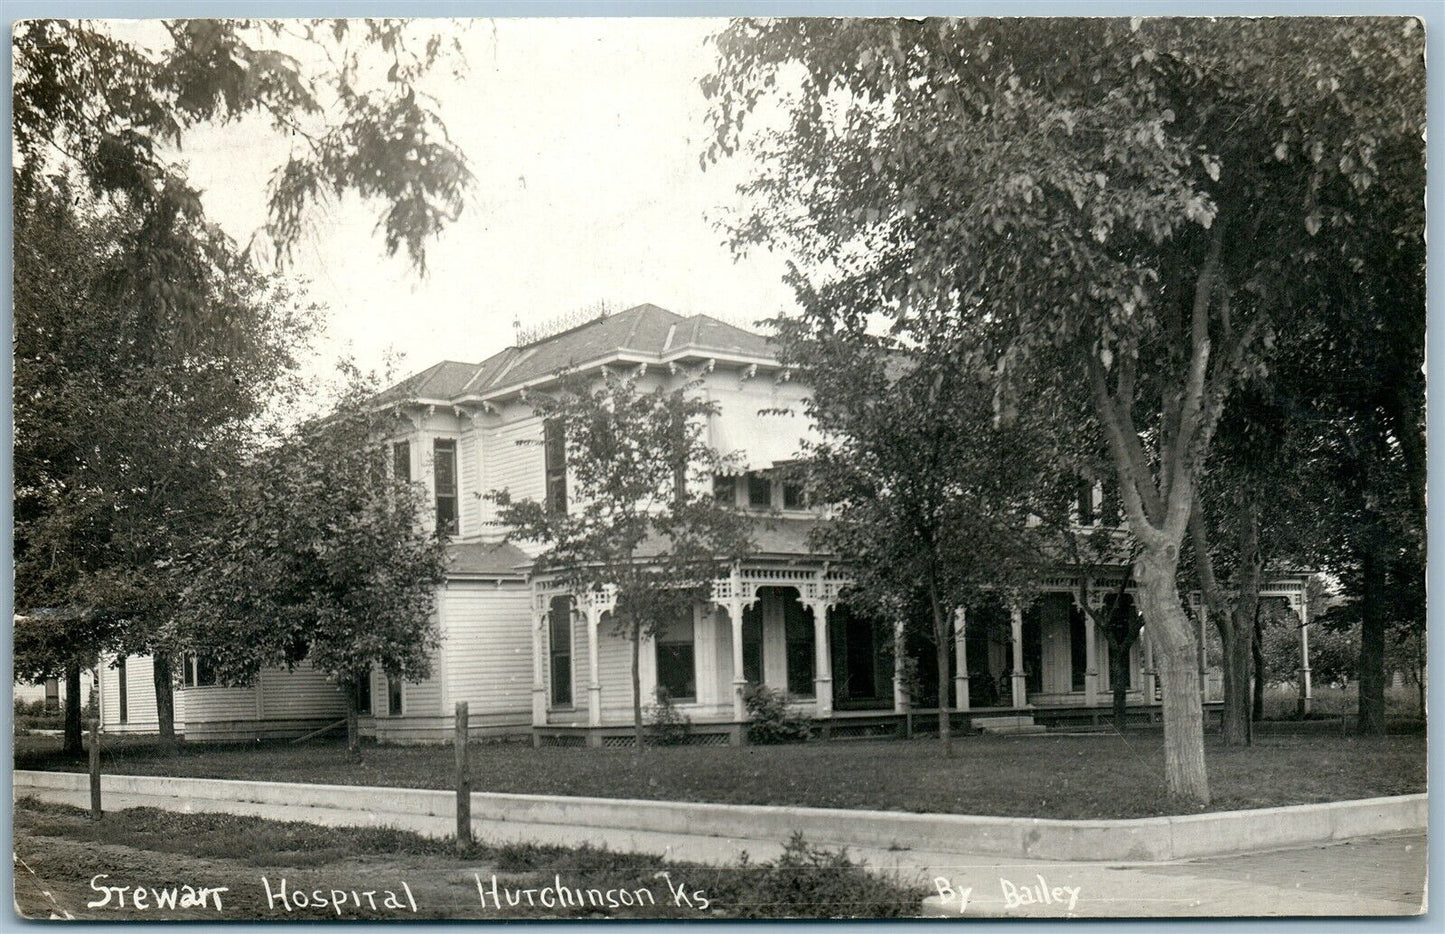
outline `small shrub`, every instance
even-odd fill
[[[718,901],[725,907],[739,906],[743,917],[823,918],[877,918],[914,916],[924,893],[867,872],[865,866],[850,859],[846,850],[831,850],[811,845],[799,834],[795,833],[777,859],[767,863],[751,863],[744,858],[733,874],[741,891]]]
[[[748,716],[747,732],[749,742],[757,744],[772,744],[803,741],[808,739],[810,734],[810,723],[808,718],[796,715],[789,710],[784,693],[761,685],[749,685],[744,692],[744,701]]]
[[[690,731],[690,719],[677,708],[666,688],[659,687],[657,691],[655,704],[648,707],[645,712],[648,728],[648,740],[652,745],[671,746],[686,744]]]

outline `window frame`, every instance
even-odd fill
[[[191,653],[186,656],[183,671],[183,687],[193,688],[214,687],[219,685],[212,663],[203,653]],[[203,657],[207,658],[206,670],[209,674],[207,679],[203,681],[201,661]]]
[[[118,690],[118,722],[123,724],[128,723],[128,685],[126,657],[121,655],[116,666]]]
[[[655,687],[654,693],[667,687],[669,699],[674,702],[685,703],[696,703],[698,695],[697,656],[697,634],[693,619],[679,621],[684,624],[688,634],[684,637],[677,636],[677,631],[684,627],[678,626],[670,627],[654,639]],[[664,652],[672,652],[685,647],[690,674],[688,680],[692,690],[686,693],[674,692],[663,681],[663,662]]]
[[[784,651],[788,696],[802,699],[815,699],[817,693],[816,646],[816,629],[810,613],[797,599],[789,599],[784,605]],[[799,647],[807,645],[807,669],[808,675],[805,689],[799,691],[794,688],[795,669],[793,663],[795,651],[801,651]],[[796,634],[806,631],[806,638],[800,638]]]
[[[543,423],[544,471],[544,504],[547,512],[552,515],[566,515],[568,507],[566,433],[564,424],[559,418],[548,418]]]
[[[399,481],[407,483],[412,482],[411,455],[411,446],[409,438],[392,442],[391,449],[393,478]]]
[[[760,471],[750,471],[747,475],[747,490],[748,508],[755,510],[768,510],[773,508],[773,479],[765,473]],[[759,503],[760,497],[756,495],[762,490],[766,490],[766,503]]]
[[[358,716],[373,716],[373,695],[372,684],[373,670],[369,666],[365,675],[358,679],[353,686],[353,692],[355,699],[355,707]]]
[[[460,535],[458,456],[456,438],[433,438],[433,492],[436,520],[436,530],[438,535],[455,536]],[[450,472],[450,493],[443,493],[443,464]],[[444,522],[443,502],[449,503],[448,520]]]
[[[573,710],[575,703],[575,627],[573,617],[572,599],[567,596],[555,596],[548,603],[547,623],[548,685],[548,709]],[[566,663],[566,679],[558,679],[557,666],[560,660]],[[565,626],[565,651],[560,651],[558,645],[559,630]],[[558,688],[565,684],[566,692],[565,699],[559,699]]]
[[[387,675],[387,704],[386,708],[388,717],[401,717],[405,715],[405,680],[398,676]]]

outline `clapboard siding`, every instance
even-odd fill
[[[510,423],[483,429],[480,490],[484,493],[504,489],[509,491],[514,500],[526,499],[541,500],[545,494],[545,464],[543,447],[538,443],[517,443],[521,441],[540,441],[542,437],[542,421],[534,416],[526,416]],[[486,524],[496,520],[496,506],[489,501],[482,501],[480,507],[483,534],[501,535],[503,530]]]
[[[447,696],[443,701],[447,714],[453,710],[456,702],[467,701],[470,717],[505,716],[515,715],[521,723],[531,722],[532,650],[530,627],[531,588],[524,584],[474,583],[451,581],[439,596],[445,651],[443,659]]]
[[[601,703],[604,722],[630,722],[632,707],[631,660],[631,641],[614,631],[612,622],[609,616],[603,620],[598,633],[599,660],[598,667],[601,678]]]
[[[215,721],[257,720],[257,700],[254,686],[246,687],[217,686],[181,687],[175,690],[176,720],[188,726]]]
[[[325,674],[308,665],[303,665],[289,671],[284,669],[269,669],[261,672],[258,679],[261,702],[261,716],[265,719],[283,719],[344,716],[346,707],[344,695],[334,682]]]
[[[152,731],[158,728],[152,660],[149,656],[129,656],[126,661],[127,705],[127,720],[125,724],[120,723],[119,689],[120,685],[119,671],[112,665],[113,657],[107,657],[103,660],[100,673],[102,717],[102,724],[105,729],[119,732],[129,730]],[[175,720],[179,723],[179,709]],[[81,686],[85,688],[85,678]]]
[[[481,454],[478,431],[472,429],[465,432],[458,438],[458,454],[459,537],[477,537],[482,531],[482,494],[486,492],[481,486]]]

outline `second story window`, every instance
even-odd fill
[[[434,439],[434,471],[437,532],[441,534],[454,535],[458,530],[458,508],[456,454],[456,441],[451,439]]]
[[[204,653],[200,653],[186,657],[183,675],[183,687],[196,687],[213,686],[218,684],[213,659]]]
[[[393,477],[398,481],[408,483],[412,480],[411,472],[410,441],[396,441],[392,445]]]
[[[560,421],[553,419],[544,423],[546,506],[549,513],[562,514],[567,511],[566,451],[564,427]]]
[[[1105,526],[1116,527],[1122,524],[1122,505],[1117,482],[1105,481],[1102,485],[1102,497],[1100,513],[1100,520]]]
[[[749,507],[756,509],[769,509],[772,505],[772,485],[771,478],[764,474],[758,473],[748,473],[747,479]]]
[[[783,508],[790,510],[798,510],[806,507],[806,498],[803,484],[795,482],[784,482],[782,486]]]
[[[736,496],[737,484],[735,476],[719,474],[714,476],[713,483],[714,498],[723,505],[736,506]]]
[[[1078,521],[1081,526],[1094,526],[1096,518],[1093,501],[1093,483],[1086,478],[1080,478],[1076,481]]]

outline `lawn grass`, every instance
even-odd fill
[[[916,915],[925,891],[863,870],[842,852],[823,850],[796,839],[777,860],[713,866],[663,861],[660,857],[594,848],[474,843],[459,852],[454,843],[389,828],[339,828],[224,814],[185,814],[146,808],[110,812],[99,822],[89,821],[82,810],[23,798],[15,805],[16,852],[30,872],[74,911],[96,896],[89,883],[95,873],[108,873],[101,885],[226,885],[224,919],[310,920],[332,918],[499,918],[590,917],[670,918],[891,917]],[[567,911],[544,905],[484,905],[476,884],[495,875],[501,890],[537,890],[557,882],[573,890],[652,892],[653,904]],[[405,879],[418,912],[369,911],[366,904],[285,909],[266,895],[266,884],[277,890],[283,877],[292,891],[371,889],[400,891]],[[170,920],[166,913],[117,912],[113,903],[99,917]],[[217,919],[213,910],[200,910],[187,917]],[[680,904],[668,881],[689,895]]]
[[[956,757],[944,760],[934,739],[818,742],[785,746],[651,748],[639,763],[629,749],[535,748],[519,743],[476,744],[471,754],[473,789],[481,791],[1058,818],[1131,818],[1175,813],[1164,791],[1162,735],[1155,729],[1126,734],[963,737],[956,740]],[[1377,739],[1346,735],[1258,735],[1253,747],[1225,747],[1216,735],[1205,738],[1213,810],[1255,808],[1425,791],[1426,761],[1424,735],[1403,735]],[[125,739],[104,748],[102,769],[119,773],[446,789],[451,787],[454,753],[445,746],[365,746],[361,764],[350,763],[340,741],[317,741],[304,744],[186,745],[178,756],[163,757],[145,740]],[[83,769],[83,763],[61,759],[55,737],[17,738],[16,768]]]

